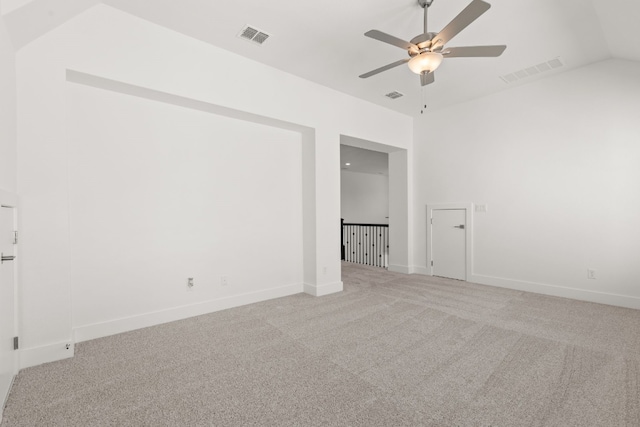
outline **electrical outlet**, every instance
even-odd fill
[[[591,280],[595,280],[596,278],[596,271],[592,269],[587,269],[587,278]]]
[[[187,291],[193,291],[194,289],[194,279],[192,278],[188,278],[187,283]]]
[[[221,286],[228,286],[229,282],[228,281],[228,276],[221,276],[220,281]]]

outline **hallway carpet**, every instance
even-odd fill
[[[263,302],[78,344],[74,358],[23,370],[18,375],[6,408],[2,426],[504,426],[640,426],[640,311],[557,298],[425,276],[395,274],[376,268],[344,263],[343,270],[344,292],[318,298],[303,294]]]

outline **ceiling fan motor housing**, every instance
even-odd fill
[[[432,41],[434,37],[436,37],[437,33],[430,32],[421,34],[411,39],[410,43],[418,47],[419,50],[408,49],[408,54],[412,57],[420,53],[430,49],[432,45]]]

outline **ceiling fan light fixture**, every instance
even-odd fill
[[[443,59],[443,55],[438,52],[433,52],[427,51],[415,56],[409,60],[408,65],[411,71],[417,74],[428,73],[435,71],[440,65]]]

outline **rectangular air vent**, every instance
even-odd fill
[[[385,96],[391,99],[396,99],[401,97],[404,96],[402,93],[395,91],[388,93]]]
[[[270,35],[252,26],[246,25],[240,32],[238,35],[239,38],[261,45],[270,37]]]
[[[499,77],[508,84],[540,74],[546,72],[562,67],[564,65],[559,57],[543,63],[520,70]]]

